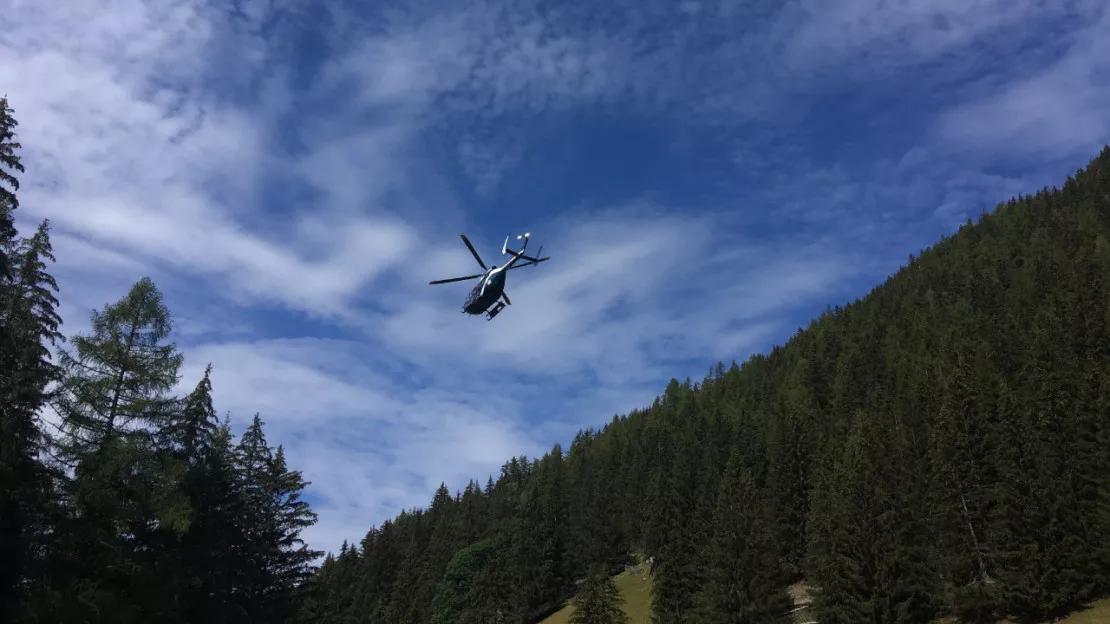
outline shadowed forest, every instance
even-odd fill
[[[307,484],[278,447],[268,445],[258,415],[238,441],[213,405],[208,373],[186,397],[173,396],[183,358],[170,340],[173,322],[156,286],[144,277],[119,300],[93,313],[90,334],[62,338],[47,222],[26,238],[13,227],[21,165],[14,113],[4,100],[0,112],[0,557],[0,612],[17,622],[60,623],[233,622],[371,624],[535,624],[571,602],[574,622],[624,622],[613,576],[640,562],[651,575],[650,616],[657,624],[792,622],[790,588],[803,581],[813,594],[807,621],[823,624],[927,623],[946,617],[965,622],[1049,621],[1110,593],[1110,147],[1060,187],[1009,200],[910,260],[896,275],[853,304],[829,309],[780,347],[729,366],[720,364],[698,382],[672,380],[652,405],[580,432],[566,450],[557,445],[541,458],[513,457],[493,476],[455,493],[441,485],[427,508],[407,510],[322,560],[298,538],[316,517],[299,496]]]

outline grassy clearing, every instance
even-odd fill
[[[646,565],[640,565],[629,569],[618,575],[614,579],[624,602],[623,609],[630,619],[629,624],[649,624],[650,620],[651,596],[651,584]],[[544,620],[539,624],[567,624],[575,607],[568,605]]]
[[[630,617],[630,624],[650,624],[651,590],[651,581],[647,574],[646,566],[636,566],[614,577],[624,602],[623,609]],[[1110,597],[1091,604],[1088,609],[1074,613],[1053,624],[1110,624]],[[539,624],[568,624],[574,606],[568,605],[544,620]],[[806,599],[804,588],[796,587],[791,590],[796,599]],[[810,619],[804,610],[795,615],[795,622],[806,621]],[[954,620],[944,619],[935,624],[957,624]],[[1010,624],[1008,621],[999,624]]]
[[[1103,599],[1092,604],[1089,609],[1074,614],[1060,621],[1060,624],[1110,624],[1110,599]]]

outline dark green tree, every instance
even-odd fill
[[[46,261],[54,261],[46,221],[29,240],[18,240],[11,215],[18,204],[14,191],[18,189],[18,180],[9,170],[22,172],[23,168],[16,150],[21,146],[13,140],[16,123],[6,99],[0,99],[0,277],[0,562],[0,612],[19,618],[26,616],[27,601],[44,574],[42,557],[51,523],[47,509],[53,507],[54,492],[51,476],[39,458],[44,446],[44,437],[37,421],[38,412],[47,403],[49,386],[59,378],[57,367],[52,362],[49,348],[64,340],[58,330],[60,319],[55,311],[57,284],[47,270]]]
[[[694,621],[713,613],[749,616],[765,591],[781,600],[781,586],[801,580],[811,586],[817,599],[805,617],[825,622],[924,622],[949,605],[963,619],[994,621],[1008,614],[1032,618],[1060,615],[1093,597],[1110,595],[1110,434],[1104,416],[1110,403],[1110,236],[1110,147],[1063,186],[1012,199],[917,254],[894,276],[851,305],[833,305],[784,344],[728,367],[721,363],[698,385],[673,379],[651,405],[579,433],[564,460],[555,452],[538,461],[513,457],[485,484],[482,501],[463,492],[451,530],[464,546],[490,538],[495,545],[492,563],[475,575],[471,588],[479,606],[460,611],[459,622],[536,621],[565,601],[592,564],[605,564],[610,575],[639,554],[653,562],[652,605],[658,622]],[[400,514],[390,539],[373,538],[355,587],[373,622],[428,622],[417,595],[426,595],[447,543],[423,509]],[[733,524],[751,527],[748,536],[773,536],[774,561],[734,528],[722,529],[718,512],[723,464],[738,455],[740,483],[754,483],[753,503],[726,513]],[[744,585],[746,562],[783,568],[781,578]]]
[[[699,601],[699,621],[709,624],[747,624],[779,622],[792,605],[784,583],[783,567],[787,564],[780,560],[775,545],[773,508],[767,501],[768,495],[755,480],[752,469],[745,467],[741,454],[734,451],[723,474],[714,517],[713,537],[707,553],[707,582]]]
[[[156,433],[172,419],[179,402],[169,393],[177,381],[182,358],[173,344],[162,343],[170,334],[171,320],[160,293],[151,280],[143,277],[130,290],[126,296],[92,315],[92,334],[72,338],[74,353],[62,351],[59,362],[65,375],[55,402],[65,433],[58,452],[73,470],[65,492],[70,514],[59,531],[58,556],[59,590],[74,609],[86,609],[89,620],[125,622],[164,618],[173,605],[166,602],[166,593],[172,593],[172,581],[159,574],[159,544],[167,531],[179,535],[188,528],[188,501],[178,486],[185,468],[156,443]]]
[[[456,552],[452,558],[438,586],[433,603],[433,612],[432,623],[437,624],[451,624],[459,622],[465,612],[477,609],[481,606],[476,599],[475,583],[478,578],[493,561],[496,551],[494,543],[487,539],[473,544]]]
[[[183,536],[168,531],[162,536],[165,555],[164,576],[175,579],[172,602],[182,621],[229,622],[238,621],[246,613],[244,605],[234,590],[251,573],[242,551],[249,537],[241,521],[245,511],[244,493],[235,471],[230,424],[219,420],[213,405],[211,375],[212,367],[208,364],[202,378],[192,392],[185,397],[182,408],[161,433],[162,443],[168,447],[172,457],[186,466],[180,487],[189,504],[188,528]]]
[[[571,624],[626,624],[630,620],[622,608],[623,600],[616,585],[605,566],[597,565],[592,568],[581,585],[573,603],[574,610],[570,618]]]
[[[313,571],[312,561],[322,553],[310,549],[300,536],[301,531],[315,523],[316,515],[300,497],[308,484],[299,471],[287,469],[283,445],[279,445],[275,451],[266,440],[260,415],[256,414],[234,450],[243,499],[242,515],[238,521],[247,537],[243,550],[247,572],[242,581],[242,594],[246,610],[253,621],[287,622],[297,612],[297,605],[293,602],[294,590],[305,582]]]

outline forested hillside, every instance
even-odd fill
[[[169,338],[173,321],[154,282],[143,277],[118,301],[92,314],[92,332],[65,340],[59,331],[57,284],[48,271],[53,258],[47,222],[26,238],[14,227],[19,175],[24,171],[15,134],[17,123],[6,99],[0,98],[0,622],[51,624],[289,623],[298,605],[294,591],[311,571],[309,563],[320,556],[298,540],[301,529],[315,522],[315,516],[299,496],[307,483],[287,465],[283,447],[268,444],[258,414],[237,441],[226,419],[219,421],[212,399],[211,367],[188,396],[173,396],[183,358]],[[61,358],[52,358],[53,347],[61,347]]]
[[[609,593],[590,570],[618,571],[636,553],[652,558],[655,620],[660,623],[789,621],[786,587],[802,578],[815,588],[814,619],[823,624],[927,622],[948,612],[966,621],[993,621],[1007,614],[1041,621],[1110,591],[1110,177],[1110,147],[1062,187],[1009,201],[924,252],[861,301],[828,310],[783,346],[730,367],[720,366],[698,383],[672,381],[651,407],[579,433],[568,450],[556,446],[542,458],[516,457],[505,463],[496,481],[472,482],[458,495],[441,486],[426,509],[408,510],[328,558],[310,584],[302,621],[345,623],[447,623],[536,622],[574,594],[577,580],[591,577],[589,603]]]
[[[949,611],[968,621],[993,621],[1006,613],[1041,621],[1110,591],[1110,147],[1060,189],[1010,201],[924,253],[859,302],[829,310],[780,348],[728,368],[721,364],[698,383],[672,381],[652,406],[579,433],[565,453],[557,444],[544,458],[511,458],[497,475],[454,495],[442,485],[427,508],[408,510],[327,558],[315,576],[310,563],[317,555],[297,539],[315,515],[299,497],[306,484],[279,447],[268,444],[258,415],[238,440],[211,400],[218,374],[206,374],[186,396],[174,396],[183,357],[171,341],[172,317],[155,285],[145,278],[93,315],[89,334],[61,337],[48,223],[26,236],[13,227],[22,166],[12,110],[0,99],[0,612],[7,621],[49,623],[134,622],[532,623],[551,613],[580,590],[581,612],[612,613],[613,586],[606,577],[640,556],[653,562],[653,607],[658,623],[785,621],[788,585],[804,578],[815,589],[814,620],[825,623],[926,622]]]

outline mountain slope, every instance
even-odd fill
[[[653,607],[663,623],[697,611],[708,621],[734,621],[720,611],[724,598],[713,592],[741,592],[752,610],[780,608],[788,585],[803,579],[816,587],[812,618],[822,622],[923,622],[951,612],[967,620],[991,621],[1005,615],[1046,619],[1110,593],[1110,428],[1104,416],[1110,399],[1110,156],[1110,147],[1061,187],[1008,201],[927,250],[860,301],[827,311],[784,345],[731,367],[720,365],[700,383],[672,381],[651,408],[615,418],[602,429],[581,431],[565,454],[558,444],[541,459],[513,458],[483,487],[474,482],[454,499],[442,487],[427,510],[414,510],[371,530],[360,544],[329,558],[306,592],[303,614],[307,622],[537,622],[558,609],[591,563],[604,562],[618,573],[636,551],[653,558]],[[738,539],[728,492],[745,496],[743,525],[759,540]]]

